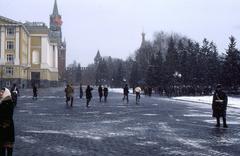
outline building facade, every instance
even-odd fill
[[[22,87],[30,87],[33,83],[40,87],[46,87],[55,85],[58,81],[58,44],[54,42],[50,42],[49,35],[48,37],[49,30],[47,26],[43,23],[30,22],[26,23],[21,23],[5,17],[0,16],[0,67],[0,76],[1,80],[0,83],[1,87],[5,86],[10,87],[14,83],[15,83]]]
[[[23,23],[1,16],[0,17],[0,83],[1,87],[5,86],[10,87],[14,83],[22,87],[30,87],[34,84],[40,87],[44,87],[55,86],[59,83],[59,79],[64,80],[65,67],[66,61],[66,42],[62,40],[61,24],[62,25],[61,17],[58,13],[57,2],[55,1],[54,6],[53,13],[50,17],[50,28],[47,27],[45,23],[39,22],[29,22]]]

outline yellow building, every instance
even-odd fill
[[[49,34],[49,30],[47,26],[43,23],[30,22],[24,23],[18,22],[8,18],[0,16],[0,66],[1,66],[0,70],[1,86],[5,86],[10,87],[14,83],[20,86],[30,86],[35,83],[37,86],[46,87],[56,85],[58,81],[58,48],[57,43],[50,41]]]

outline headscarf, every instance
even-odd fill
[[[0,99],[0,103],[6,99],[8,97],[12,98],[11,97],[11,91],[10,93],[9,89],[5,88],[2,88],[1,91],[5,91],[4,92],[1,98]]]

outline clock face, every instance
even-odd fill
[[[62,21],[60,16],[56,16],[54,19],[54,23],[59,27],[62,25]]]

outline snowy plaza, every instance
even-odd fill
[[[210,155],[223,156],[238,155],[240,151],[239,146],[240,137],[239,122],[240,117],[239,108],[233,107],[228,107],[227,114],[228,129],[221,128],[214,128],[215,120],[212,116],[211,105],[199,102],[192,102],[156,96],[150,97],[146,97],[142,95],[139,105],[136,105],[134,95],[130,95],[130,100],[128,104],[122,101],[122,93],[117,93],[115,89],[110,91],[107,103],[100,103],[97,95],[96,88],[93,92],[93,98],[90,104],[90,108],[86,108],[86,102],[85,98],[79,100],[77,87],[75,90],[75,96],[73,108],[66,107],[63,88],[52,88],[48,89],[39,89],[39,98],[35,101],[32,100],[32,93],[30,89],[22,90],[17,107],[14,112],[15,130],[16,139],[14,151],[14,156],[112,156],[150,156],[173,155],[195,155],[204,156]]]

